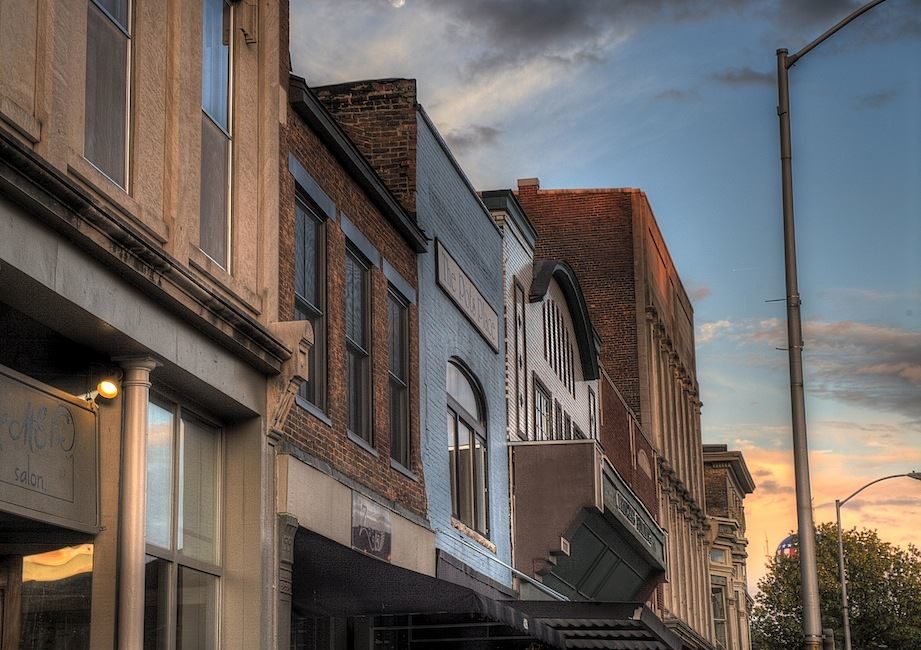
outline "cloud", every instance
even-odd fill
[[[662,91],[655,95],[655,100],[672,101],[687,101],[699,98],[699,93],[693,90],[670,88]]]
[[[791,494],[795,491],[792,485],[783,485],[774,479],[767,479],[758,482],[756,489],[765,494],[771,495],[784,494]]]
[[[723,333],[730,332],[734,329],[731,322],[727,320],[719,320],[721,321],[706,322],[698,325],[696,339],[697,344],[704,344],[716,340],[721,337]]]
[[[463,155],[480,148],[495,145],[503,131],[495,127],[473,124],[462,128],[451,129],[444,134],[444,138],[455,154]]]
[[[851,47],[862,42],[885,42],[900,38],[911,38],[921,34],[921,17],[919,11],[921,4],[918,0],[902,0],[888,3],[866,14],[859,21],[857,30],[852,30],[848,39],[837,39],[830,42],[834,47]],[[810,31],[810,40],[864,4],[866,0],[779,0],[770,11],[776,24],[780,27],[792,27]]]
[[[715,73],[710,77],[714,80],[730,86],[743,86],[760,85],[773,86],[776,81],[774,73],[758,71],[748,66],[732,68]]]
[[[857,108],[864,110],[878,109],[886,106],[894,102],[897,96],[897,92],[893,89],[883,91],[865,94],[857,98],[856,103]]]

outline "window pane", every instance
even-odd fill
[[[346,336],[361,347],[367,349],[365,337],[366,307],[366,279],[367,269],[349,253],[346,260]]]
[[[168,618],[169,563],[164,560],[147,555],[145,559],[145,593],[144,616],[144,650],[166,650],[167,646]]]
[[[228,110],[229,78],[229,7],[224,0],[204,0],[203,7],[202,94],[202,107],[220,127],[229,132]]]
[[[406,318],[407,308],[393,296],[389,294],[388,299],[388,340],[390,371],[393,375],[405,382],[406,376],[406,363],[407,317]]]
[[[183,418],[180,457],[179,538],[178,549],[183,555],[208,562],[219,562],[218,516],[220,504],[218,490],[220,436],[218,431],[195,420]]]
[[[121,187],[125,187],[126,135],[128,39],[91,1],[88,5],[87,25],[85,120],[84,156]]]
[[[92,0],[106,10],[113,19],[117,21],[122,28],[128,31],[128,0]]]
[[[487,450],[485,441],[478,436],[474,436],[475,445],[474,454],[474,477],[473,496],[475,500],[475,529],[484,534],[488,533],[487,477]]]
[[[185,567],[180,567],[178,577],[178,593],[176,635],[176,650],[212,650],[217,648],[217,578]]]
[[[450,481],[452,501],[452,513],[456,514],[459,512],[458,501],[457,466],[458,461],[457,452],[457,422],[455,414],[449,409],[447,415],[448,449],[449,453]]]
[[[408,391],[394,380],[392,378],[389,383],[390,393],[390,425],[391,457],[408,469],[410,460],[409,447],[409,430],[407,412],[407,404]]]
[[[458,426],[458,471],[457,482],[458,516],[461,521],[469,526],[474,527],[472,491],[472,472],[473,456],[471,448],[472,440],[471,430],[460,420]]]
[[[147,489],[146,534],[147,542],[164,548],[172,548],[171,539],[172,472],[173,434],[173,413],[152,402],[148,405],[147,468]]]
[[[21,631],[20,648],[86,650],[90,649],[91,589],[94,547],[91,543],[78,546],[68,547],[22,558],[21,613]]]
[[[202,117],[200,235],[199,245],[202,251],[223,267],[227,269],[228,209],[228,189],[227,184],[229,164],[229,139],[203,112]]]
[[[469,379],[466,376],[454,363],[449,363],[447,371],[447,393],[464,408],[472,416],[478,421],[481,421],[481,416],[475,390]]]
[[[322,311],[318,293],[318,262],[320,257],[318,231],[321,226],[310,214],[300,201],[296,201],[296,233],[295,278],[295,292],[318,311]]]
[[[348,412],[349,416],[348,429],[371,443],[370,426],[370,406],[369,389],[370,379],[367,356],[362,352],[349,344],[348,349]]]

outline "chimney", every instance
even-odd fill
[[[517,180],[518,194],[534,194],[540,189],[539,178],[523,178]]]

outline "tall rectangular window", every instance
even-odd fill
[[[516,280],[514,284],[514,337],[513,362],[515,366],[514,371],[514,393],[517,430],[520,437],[525,438],[527,429],[527,387],[525,325],[525,299],[523,286]]]
[[[295,204],[295,319],[310,321],[313,328],[314,342],[308,354],[308,379],[301,389],[301,396],[322,410],[326,411],[326,343],[325,320],[325,224],[305,202],[297,197]]]
[[[231,152],[231,37],[232,10],[228,0],[203,0],[202,41],[202,99],[200,219],[199,248],[224,269],[229,269],[230,223],[229,185]]]
[[[370,272],[368,263],[357,253],[349,249],[346,256],[345,283],[345,297],[347,369],[347,402],[348,430],[373,445],[371,426],[370,323],[369,317],[370,307]]]
[[[406,468],[410,468],[411,458],[411,444],[409,416],[408,357],[409,350],[408,309],[406,303],[391,290],[388,294],[388,333],[390,434],[391,458]]]
[[[87,0],[86,75],[84,138],[84,157],[123,189],[127,186],[128,117],[130,49],[130,13],[129,0]]]
[[[597,402],[595,393],[590,387],[588,390],[589,414],[589,437],[596,440],[598,436],[597,415]]]
[[[726,600],[725,588],[717,586],[711,586],[711,596],[714,626],[718,648],[723,649],[728,647]]]
[[[148,408],[147,499],[146,528],[147,553],[145,583],[144,650],[172,647],[169,641],[174,638],[176,649],[217,650],[218,644],[218,609],[221,568],[221,512],[222,438],[220,429],[177,406],[158,399],[152,399]]]
[[[550,394],[534,379],[534,440],[548,440],[552,439],[552,404]]]

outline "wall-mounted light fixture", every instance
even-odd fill
[[[101,397],[107,400],[111,400],[118,396],[120,389],[120,384],[123,374],[121,370],[112,370],[102,375],[99,380],[94,390],[88,392],[80,396],[84,399],[95,404],[98,397]]]

